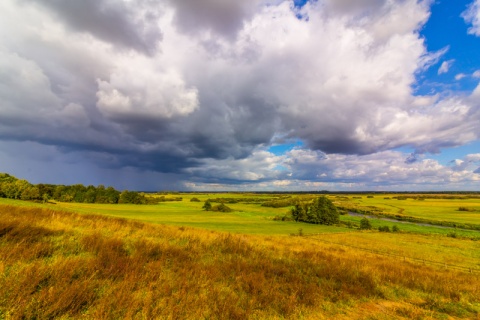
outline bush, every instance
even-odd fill
[[[377,229],[381,232],[390,232],[390,228],[387,226],[381,226]]]
[[[368,230],[372,229],[372,227],[370,222],[367,218],[363,218],[362,220],[361,218],[360,225],[360,229],[363,230]]]
[[[447,237],[456,238],[457,238],[457,233],[454,231],[452,231],[448,233],[447,236]]]
[[[392,232],[398,232],[401,230],[397,227],[399,226],[394,225],[392,228]]]
[[[212,210],[212,206],[209,200],[206,200],[202,208],[203,209],[206,211],[208,211]]]
[[[280,216],[278,215],[273,218],[273,221],[293,221],[292,217],[291,217],[287,215]]]
[[[211,207],[211,211],[226,212],[232,212],[233,210],[229,207],[222,203],[221,204]]]
[[[200,200],[198,198],[194,197],[192,198],[191,198],[190,202],[200,202]]]

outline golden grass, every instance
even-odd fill
[[[11,319],[83,318],[90,319],[297,319],[379,319],[474,318],[480,315],[480,290],[478,275],[420,265],[372,255],[346,247],[325,245],[306,237],[237,235],[182,227],[154,225],[108,217],[3,205],[0,211],[0,318]]]

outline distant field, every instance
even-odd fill
[[[239,200],[246,199],[250,200],[255,199],[265,200],[271,199],[274,195],[230,193],[220,194],[189,194],[174,195],[183,197],[183,201],[168,201],[153,205],[60,203],[43,205],[35,203],[4,199],[0,199],[0,203],[33,206],[42,206],[50,208],[71,210],[82,213],[92,213],[161,224],[192,227],[236,233],[266,235],[286,235],[298,233],[301,228],[304,234],[322,233],[355,232],[357,230],[340,226],[336,227],[298,223],[291,221],[274,221],[274,216],[282,216],[289,213],[289,207],[274,208],[261,206],[260,202],[254,203],[226,203],[235,211],[228,213],[205,211],[201,208],[205,200],[218,198]],[[329,195],[336,205],[349,208],[363,209],[367,210],[373,227],[386,226],[392,227],[395,225],[403,232],[446,235],[455,232],[457,236],[475,238],[480,239],[480,231],[456,229],[432,225],[425,225],[400,221],[385,221],[370,214],[381,214],[407,216],[430,220],[434,222],[448,221],[454,223],[467,223],[480,225],[480,199],[426,199],[421,201],[410,198],[406,200],[399,200],[392,198],[398,195],[376,195],[372,198],[365,195],[343,196]],[[363,216],[355,216],[343,215],[341,221],[358,225]],[[461,206],[472,211],[458,211]],[[190,202],[193,197],[197,198],[201,202]]]
[[[287,235],[298,232],[300,228],[306,233],[329,233],[350,231],[346,228],[299,223],[294,222],[274,221],[273,219],[277,214],[282,216],[288,212],[289,208],[277,208],[263,207],[258,204],[248,204],[240,203],[227,205],[236,211],[228,213],[206,211],[202,210],[203,202],[209,198],[226,197],[231,198],[233,194],[213,195],[182,195],[184,199],[180,202],[164,202],[156,205],[100,204],[63,203],[40,205],[49,208],[70,210],[83,213],[91,213],[136,220],[146,222],[170,225],[192,227],[236,233],[267,235]],[[4,199],[0,199],[0,203],[34,205],[31,203]],[[190,202],[190,197],[196,197],[202,202]]]
[[[449,199],[431,198],[427,198],[422,201],[420,196],[416,199],[409,197],[405,200],[398,200],[394,198],[400,195],[390,194],[391,195],[375,195],[370,198],[364,195],[344,196],[334,198],[337,205],[339,205],[351,208],[356,208],[370,210],[375,213],[392,215],[396,215],[413,217],[435,221],[444,221],[462,223],[466,223],[480,225],[480,198]],[[463,208],[467,211],[461,211],[460,208]]]

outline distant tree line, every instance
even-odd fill
[[[29,183],[27,180],[19,179],[6,173],[0,173],[0,197],[4,198],[26,200],[41,201],[46,202],[51,200],[63,202],[90,203],[117,204],[115,203],[145,204],[157,201],[146,197],[144,194],[134,191],[130,191],[126,190],[121,192],[111,187],[107,187],[100,185],[96,187],[92,185],[86,186],[79,184],[72,185],[34,184]]]

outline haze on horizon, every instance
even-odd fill
[[[119,189],[144,190],[198,190],[264,191],[328,190],[332,191],[387,190],[405,191],[480,190],[480,0],[456,1],[400,0],[313,0],[305,1],[261,0],[83,0],[5,0],[0,3],[0,170],[35,183],[111,185]]]

